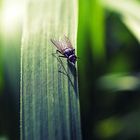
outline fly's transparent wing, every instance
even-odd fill
[[[65,50],[68,48],[72,49],[73,50],[74,50],[70,41],[68,38],[69,37],[64,36],[64,39],[60,41],[59,41],[52,39],[51,40],[51,41],[63,55],[64,51]]]
[[[64,43],[65,42],[67,46],[67,48],[69,48],[73,49],[72,45],[68,37],[66,36],[64,36],[64,41],[65,39]]]
[[[68,43],[64,40],[59,41],[52,39],[51,38],[51,42],[56,46],[59,51],[63,54],[63,53],[66,48],[70,48],[68,46]]]
[[[62,43],[59,41],[52,39],[51,40],[51,41],[62,54],[63,54],[63,52]]]

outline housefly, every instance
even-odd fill
[[[59,41],[57,40],[51,39],[51,42],[56,46],[57,50],[57,52],[61,53],[63,55],[59,57],[62,57],[67,58],[67,60],[73,64],[75,64],[76,60],[77,60],[77,56],[75,54],[75,49],[73,48],[71,43],[69,39],[65,36],[64,35],[64,40]]]

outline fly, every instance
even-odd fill
[[[51,40],[52,43],[56,46],[57,50],[57,52],[61,53],[63,55],[59,57],[62,57],[67,58],[67,60],[73,64],[75,64],[76,60],[77,60],[77,56],[75,54],[75,50],[72,45],[69,39],[65,36],[64,35],[64,40],[59,41],[52,39]]]

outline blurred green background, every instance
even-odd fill
[[[80,98],[81,118],[82,132],[83,140],[136,140],[140,139],[140,72],[140,48],[139,44],[140,40],[140,0],[117,0],[116,2],[109,0],[79,0],[79,18],[77,47],[79,60],[78,61],[79,82]],[[0,140],[19,140],[19,112],[20,74],[20,51],[22,27],[23,2],[15,0],[10,1],[8,0],[1,0],[0,3],[0,74]]]
[[[0,140],[19,140],[19,103],[20,83],[20,54],[21,34],[22,28],[21,13],[20,9],[21,3],[15,0],[10,1],[8,0],[1,0],[0,3]]]
[[[78,62],[79,79],[80,99],[82,129],[83,139],[86,140],[140,140],[140,80],[139,74],[140,68],[140,48],[139,44],[140,30],[140,16],[138,12],[140,8],[140,2],[136,0],[119,0],[115,1],[107,0],[79,0],[79,17],[78,40],[78,56],[81,58]]]

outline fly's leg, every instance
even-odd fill
[[[59,56],[57,57],[66,58],[65,56],[64,56]]]
[[[63,54],[58,50],[57,49],[55,53],[52,53],[52,55],[56,57],[56,53],[58,56],[58,53]]]
[[[64,72],[60,70],[57,72],[59,72],[65,75],[66,76],[68,75]]]
[[[56,55],[57,53],[58,57],[67,58],[63,55],[62,54],[59,50],[56,50],[56,53],[52,53],[52,55]],[[59,54],[58,55],[58,53],[59,53]],[[62,55],[59,55],[60,54]]]
[[[62,54],[61,51],[57,50],[56,51],[56,52],[51,54],[54,56],[55,56],[61,65],[60,66],[60,70],[62,66],[63,68],[64,69],[63,63],[61,59],[60,60],[60,56],[62,58],[67,58],[63,55]],[[67,75],[67,74],[59,70],[59,72],[64,74]],[[59,55],[60,53],[61,55]],[[56,57],[56,55],[57,55],[57,56]]]
[[[58,56],[63,58],[67,58],[63,55],[62,54],[61,52],[62,51],[56,50],[56,52],[58,55],[58,53],[61,54],[61,55],[59,55]]]
[[[70,81],[72,86],[74,87],[74,86],[70,77],[62,61],[60,57],[61,57],[60,55],[59,57],[58,52],[62,54],[58,49],[55,54],[54,52],[52,55],[57,58],[57,59],[60,64],[60,70],[62,68],[64,71],[59,70],[57,71],[63,74],[68,77],[69,81]],[[65,56],[61,56],[64,58],[67,58]],[[57,53],[58,56],[56,56]]]
[[[63,55],[62,54],[61,51],[57,50],[56,49],[56,53],[52,53],[52,55],[54,55],[57,59],[61,65],[59,65],[63,68],[64,72],[60,71],[58,71],[68,76],[66,69],[63,64],[62,59],[61,61],[60,57],[63,58],[67,58]],[[58,57],[56,55],[57,53]],[[61,55],[59,55],[60,53]],[[58,55],[58,53],[59,53],[59,54]]]
[[[57,50],[56,49],[56,53],[58,53],[62,54],[61,51]]]
[[[60,56],[61,58],[65,58],[65,56],[63,56],[61,52],[58,50],[57,49],[55,53],[52,53],[53,56],[57,58],[57,59],[60,64],[60,65],[59,69],[63,68],[62,69],[65,71],[63,73],[60,69],[59,71],[59,72],[65,74],[63,75],[67,75],[66,70],[61,59],[60,60]],[[59,54],[58,55],[58,53],[59,53]],[[60,54],[62,55],[59,55]]]
[[[60,64],[60,69],[62,68],[65,71],[63,72],[59,70],[60,73],[63,73],[64,75],[67,75],[66,69],[66,70],[62,61],[61,58],[65,58],[62,56],[62,57],[61,56],[58,56],[57,60],[59,61]],[[61,57],[61,58],[60,58]]]

